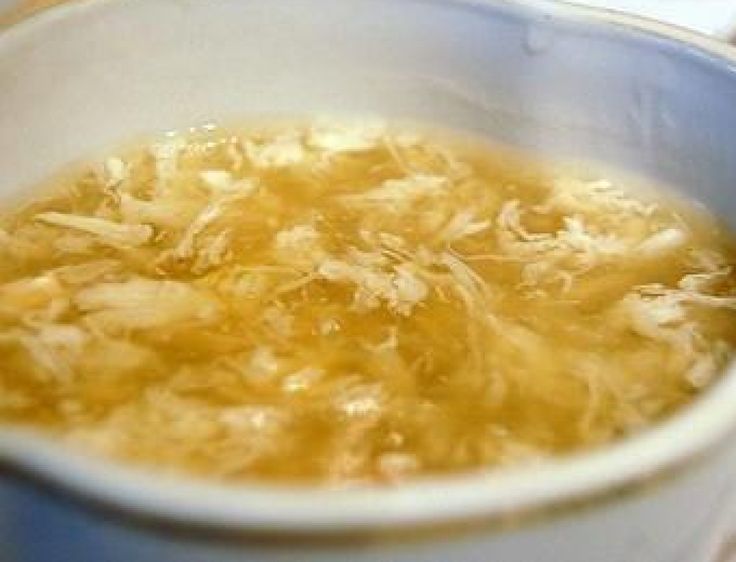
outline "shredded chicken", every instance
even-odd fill
[[[409,177],[385,181],[378,187],[362,193],[343,197],[343,201],[349,204],[375,204],[384,206],[388,209],[399,212],[408,210],[412,204],[421,199],[435,197],[443,194],[448,184],[447,178],[433,175],[418,174]]]
[[[312,127],[309,132],[308,144],[313,147],[330,153],[349,152],[359,152],[375,148],[386,131],[386,125],[379,121],[356,123],[349,123],[338,121],[331,121],[323,120]]]
[[[101,283],[81,290],[74,296],[74,303],[85,315],[85,319],[102,330],[115,332],[119,331],[158,328],[173,324],[185,322],[212,323],[219,317],[220,307],[217,299],[182,282],[139,278],[134,278],[123,282]]]
[[[94,236],[97,241],[114,247],[139,246],[146,244],[152,237],[153,231],[150,226],[141,224],[135,225],[118,224],[105,219],[53,212],[46,212],[36,215],[35,219],[41,222],[55,226],[76,230]]]
[[[245,141],[245,151],[252,164],[257,168],[283,168],[299,163],[305,158],[306,154],[301,138],[296,135],[284,134],[266,142]]]

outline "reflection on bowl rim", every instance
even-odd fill
[[[413,528],[506,526],[510,518],[525,521],[554,516],[582,507],[599,506],[616,497],[649,489],[653,483],[676,476],[709,456],[736,426],[736,365],[732,364],[719,382],[678,415],[642,433],[597,450],[549,461],[536,466],[422,479],[391,487],[375,485],[338,490],[259,485],[226,485],[167,476],[74,452],[49,438],[25,429],[0,428],[0,463],[117,510],[149,519],[266,534],[296,533],[302,536],[334,536],[349,533],[404,532]],[[490,8],[583,25],[612,28],[621,33],[646,34],[671,43],[693,55],[722,61],[736,75],[736,49],[702,35],[651,20],[610,11],[539,0],[407,0],[412,2],[480,9]],[[25,28],[47,17],[61,18],[87,6],[114,2],[118,0],[61,0],[37,10],[27,7],[0,16],[0,47],[11,38],[13,29]]]

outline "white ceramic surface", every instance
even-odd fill
[[[571,3],[588,6],[617,10],[636,15],[643,16],[721,38],[731,38],[736,31],[736,0],[570,0]],[[31,3],[34,0],[0,0],[0,11],[16,7],[20,2]]]
[[[266,113],[345,112],[419,119],[475,131],[548,154],[597,160],[673,184],[718,211],[736,227],[736,56],[727,47],[657,25],[551,3],[448,0],[88,0],[51,10],[0,34],[0,192],[9,196],[73,158],[135,135],[186,124]],[[724,536],[736,457],[728,434],[736,421],[736,373],[732,372],[720,385],[678,418],[639,437],[601,451],[531,469],[441,479],[390,489],[364,489],[337,492],[282,490],[253,487],[228,488],[168,480],[76,456],[26,434],[0,430],[0,459],[31,477],[4,476],[0,489],[1,561],[197,561],[344,560],[369,561],[432,560],[603,562],[707,562]],[[663,471],[676,473],[653,487],[603,500],[583,510],[559,510],[573,500],[586,500]],[[551,505],[555,515],[501,531],[497,523]],[[470,520],[474,523],[460,532],[444,525]],[[433,533],[414,533],[422,525],[439,525]],[[680,464],[709,450],[703,461]]]

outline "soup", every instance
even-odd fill
[[[221,480],[349,485],[517,465],[599,446],[635,433],[681,409],[718,378],[736,343],[736,285],[734,239],[711,216],[689,203],[653,190],[632,190],[612,181],[561,170],[486,142],[456,134],[375,123],[319,120],[305,123],[274,123],[239,129],[207,127],[136,146],[54,180],[2,216],[0,238],[0,420],[37,429],[77,449],[147,467]]]

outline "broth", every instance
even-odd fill
[[[228,481],[254,480],[346,485],[364,482],[395,482],[418,476],[522,464],[601,445],[632,434],[683,407],[716,379],[730,358],[736,338],[736,283],[733,239],[710,215],[669,194],[626,190],[615,182],[562,172],[506,149],[451,133],[369,123],[315,121],[307,123],[275,123],[239,129],[205,128],[132,148],[54,181],[0,220],[0,418],[4,423],[35,427],[83,450],[145,466]]]

